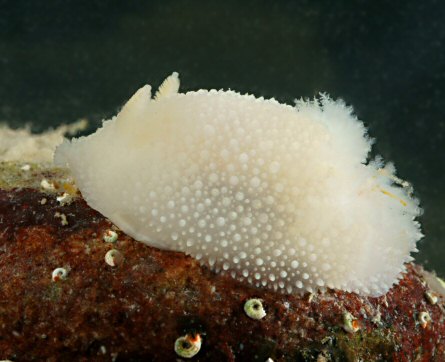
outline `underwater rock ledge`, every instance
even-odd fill
[[[160,250],[137,242],[119,230],[100,214],[89,207],[78,193],[69,176],[62,170],[36,164],[0,163],[0,358],[15,361],[43,360],[52,361],[138,361],[142,360],[163,361],[181,360],[174,342],[185,336],[191,336],[190,341],[199,340],[201,344],[192,360],[203,361],[300,361],[445,361],[445,289],[438,279],[415,264],[410,264],[400,283],[379,299],[338,291],[303,295],[285,295],[244,285],[226,276],[218,276],[183,253]],[[244,304],[253,298],[260,300],[266,316],[250,314]]]

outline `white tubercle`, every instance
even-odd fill
[[[90,136],[64,142],[56,151],[55,163],[70,168],[87,203],[105,215],[123,231],[140,241],[159,248],[183,251],[216,271],[253,285],[287,293],[323,290],[328,287],[374,296],[382,295],[400,278],[422,234],[415,218],[421,212],[408,184],[397,178],[392,164],[384,166],[381,159],[367,160],[372,142],[368,137],[364,126],[341,101],[334,101],[324,95],[313,101],[298,101],[295,107],[230,91],[203,90],[178,94],[179,80],[177,73],[173,73],[162,85],[155,98],[151,99],[151,86],[144,86],[131,98],[116,117],[103,123],[103,127]]]

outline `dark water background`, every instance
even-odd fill
[[[94,130],[103,118],[112,116],[135,90],[147,82],[155,88],[172,70],[180,73],[182,90],[205,88],[228,88],[289,102],[298,97],[312,97],[322,90],[354,106],[357,114],[369,128],[370,134],[378,140],[374,151],[396,164],[399,176],[413,183],[425,211],[421,219],[426,237],[420,242],[418,260],[445,277],[445,217],[445,1],[314,1],[211,1],[207,0],[185,1],[0,1],[0,121],[7,121],[12,127],[20,127],[30,122],[35,133],[85,116],[91,123],[90,131]]]

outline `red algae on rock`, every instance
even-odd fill
[[[373,298],[340,291],[330,291],[301,296],[287,295],[244,285],[227,276],[218,276],[192,258],[179,252],[163,251],[137,242],[119,230],[100,214],[90,208],[80,196],[73,198],[70,203],[61,203],[55,198],[61,194],[34,188],[4,188],[0,193],[0,358],[15,361],[43,360],[52,361],[175,361],[179,357],[175,351],[175,341],[184,336],[200,336],[200,349],[191,359],[199,361],[301,361],[445,361],[445,319],[443,290],[431,282],[436,278],[415,264],[409,264],[402,280],[383,297]],[[255,320],[246,315],[243,305],[252,298],[260,300],[265,312],[264,318]],[[109,250],[117,250],[124,257],[113,268],[103,260]],[[64,268],[68,273],[54,283],[52,273],[58,268]],[[116,241],[104,242],[104,235],[110,235],[110,229],[116,234]],[[63,225],[56,213],[65,215],[67,223]],[[428,293],[435,295],[433,299],[427,297]]]

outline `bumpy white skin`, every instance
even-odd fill
[[[56,151],[55,163],[71,168],[84,197],[90,205],[112,220],[117,226],[136,239],[156,247],[181,251],[191,255],[218,273],[225,274],[254,285],[290,293],[336,288],[373,296],[383,295],[399,279],[421,234],[415,218],[420,212],[417,201],[411,198],[407,189],[394,184],[394,169],[391,165],[382,169],[379,161],[366,163],[372,142],[366,135],[366,129],[342,102],[335,102],[324,96],[318,101],[299,101],[295,107],[229,91],[201,90],[184,94],[176,93],[180,82],[175,73],[163,84],[154,101],[149,85],[141,88],[130,100],[116,117],[103,123],[103,127],[90,136],[64,142]]]

